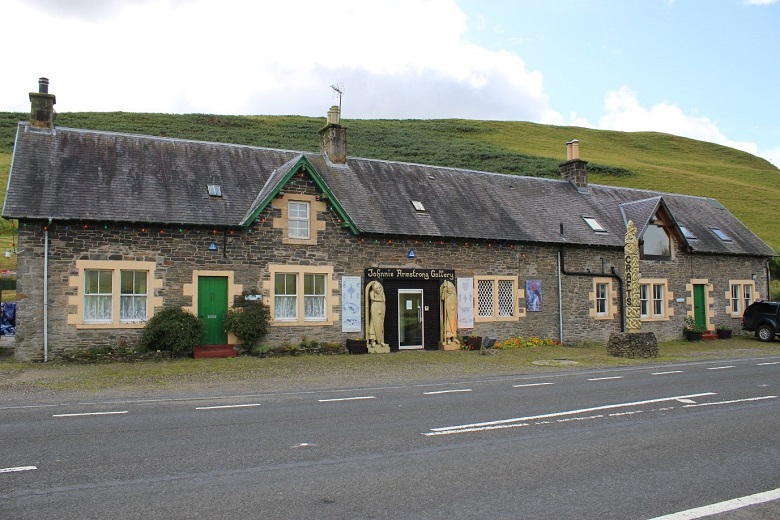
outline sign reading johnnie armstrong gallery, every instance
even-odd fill
[[[447,280],[453,282],[455,281],[455,274],[454,270],[440,269],[402,268],[367,268],[365,271],[365,277],[367,281],[388,279],[429,280]]]

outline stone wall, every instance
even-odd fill
[[[192,270],[233,271],[235,283],[268,299],[271,293],[262,285],[269,280],[268,264],[332,266],[337,284],[343,275],[362,276],[367,267],[388,267],[453,269],[457,277],[518,275],[519,289],[524,289],[525,280],[542,280],[543,301],[541,312],[527,312],[518,321],[477,323],[474,330],[460,330],[460,335],[474,334],[502,339],[515,335],[560,338],[558,286],[558,246],[443,240],[420,237],[356,236],[348,231],[330,210],[316,215],[325,222],[325,229],[317,234],[317,245],[282,244],[282,230],[273,227],[273,218],[280,218],[280,211],[269,206],[249,229],[217,230],[203,226],[199,227],[80,222],[54,222],[49,225],[48,343],[49,358],[70,350],[106,345],[135,345],[141,334],[142,328],[88,329],[68,325],[68,315],[76,312],[68,297],[76,295],[68,280],[78,274],[76,260],[139,260],[156,263],[155,277],[163,282],[157,292],[165,305],[192,306],[192,297],[184,294],[183,285],[192,283]],[[687,298],[686,285],[693,279],[707,279],[713,286],[710,314],[715,325],[728,324],[739,331],[739,320],[728,316],[726,295],[729,279],[750,279],[752,273],[758,273],[758,293],[766,298],[764,260],[759,258],[691,255],[677,250],[675,258],[668,261],[640,261],[641,278],[665,278],[674,297]],[[21,360],[43,359],[43,265],[45,221],[24,221],[20,223],[17,283],[18,301],[16,357]],[[605,342],[611,333],[620,331],[621,312],[612,319],[598,320],[591,318],[593,277],[560,275],[563,313],[563,341],[568,342],[585,340]],[[622,249],[568,247],[565,251],[567,272],[589,272],[600,277],[614,266],[619,276],[624,276]],[[339,320],[328,326],[273,326],[265,341],[268,345],[297,344],[304,338],[337,343],[358,334],[342,333]],[[641,332],[654,332],[660,341],[680,337],[683,319],[690,310],[687,302],[667,301],[671,316],[668,320],[643,324]],[[296,175],[283,192],[317,195],[307,177]],[[340,287],[335,287],[332,311],[340,317]],[[219,251],[207,251],[212,240]],[[417,258],[408,258],[407,253],[413,248]],[[617,297],[610,303],[619,306]]]

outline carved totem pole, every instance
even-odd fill
[[[637,230],[632,221],[630,219],[627,224],[627,229],[625,237],[624,253],[625,261],[625,275],[626,287],[625,292],[626,332],[631,333],[639,333],[641,324],[640,319],[641,314],[640,301],[639,270],[639,250],[637,234]]]

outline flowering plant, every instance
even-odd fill
[[[494,347],[497,349],[515,349],[532,347],[548,347],[558,345],[558,342],[550,338],[529,337],[525,338],[517,336],[519,337],[513,337],[503,341],[497,342]]]

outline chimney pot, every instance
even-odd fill
[[[327,125],[340,125],[340,110],[338,106],[334,105],[329,110],[327,116]]]
[[[48,88],[49,82],[48,78],[42,77],[38,81],[39,87],[38,92],[29,92],[29,98],[31,103],[30,122],[33,127],[50,129],[54,128],[54,120],[56,113],[53,106],[56,102],[56,97],[52,94],[48,94]]]

